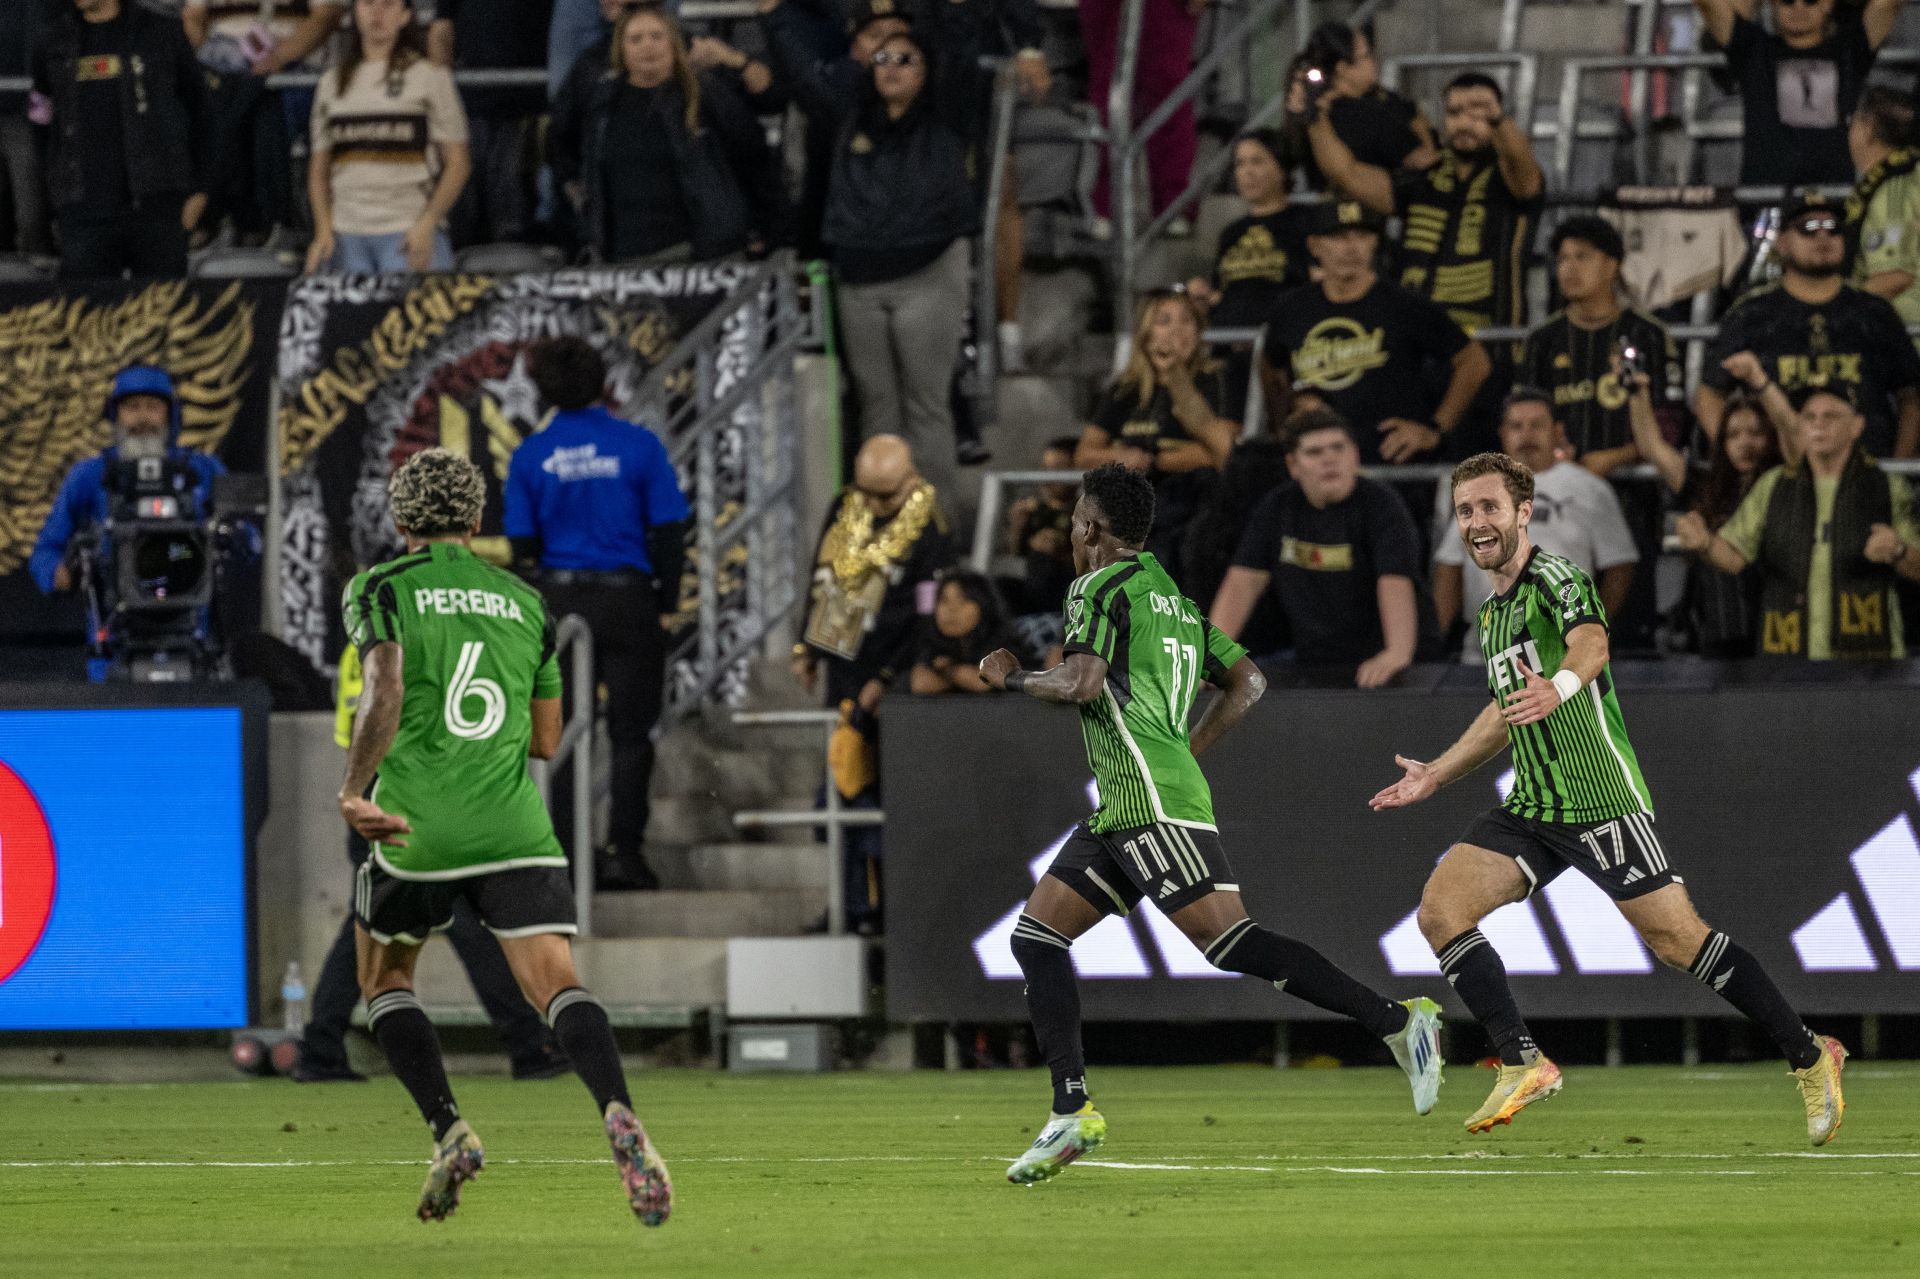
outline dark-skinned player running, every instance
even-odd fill
[[[1309,946],[1261,927],[1250,918],[1217,833],[1208,785],[1195,759],[1244,717],[1265,691],[1265,679],[1243,649],[1210,625],[1143,546],[1152,527],[1154,495],[1150,480],[1116,463],[1087,472],[1069,535],[1079,577],[1067,593],[1065,658],[1047,672],[1028,672],[1003,648],[981,661],[981,673],[992,686],[1079,709],[1100,805],[1063,846],[1018,919],[1010,947],[1024,974],[1030,1016],[1053,1082],[1052,1114],[1039,1137],[1006,1173],[1017,1185],[1045,1181],[1103,1142],[1108,1125],[1088,1095],[1082,1042],[1080,1004],[1069,947],[1106,915],[1124,915],[1147,897],[1221,970],[1267,980],[1286,993],[1355,1020],[1383,1039],[1412,1082],[1417,1113],[1431,1111],[1441,1080],[1438,1004],[1423,998],[1395,1003],[1350,977]],[[1221,688],[1189,735],[1187,717],[1203,680]]]

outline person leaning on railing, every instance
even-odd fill
[[[1675,523],[1677,544],[1724,573],[1737,574],[1754,564],[1761,572],[1760,654],[1816,660],[1898,658],[1907,656],[1898,583],[1920,581],[1920,529],[1908,480],[1880,469],[1860,446],[1866,422],[1850,385],[1838,381],[1804,390],[1798,398],[1797,434],[1802,458],[1763,474],[1726,523],[1712,531],[1701,514],[1688,512]]]
[[[603,261],[704,261],[770,246],[785,236],[784,202],[776,159],[759,124],[733,86],[694,70],[679,26],[658,8],[644,7],[624,11],[615,24],[608,71],[591,87],[576,172],[585,239]]]
[[[1630,421],[1640,456],[1656,469],[1665,487],[1684,510],[1699,515],[1709,529],[1724,526],[1760,477],[1783,462],[1782,440],[1793,440],[1797,428],[1791,404],[1750,352],[1738,352],[1727,361],[1727,370],[1740,386],[1726,401],[1719,433],[1708,441],[1709,458],[1704,470],[1690,464],[1688,458],[1668,441],[1657,415],[1648,371],[1626,377]],[[1697,558],[1691,563],[1680,613],[1700,655],[1712,658],[1752,657],[1759,633],[1760,572],[1750,565],[1735,575]]]
[[[352,25],[344,55],[321,76],[311,121],[312,149],[307,183],[316,230],[305,261],[308,270],[369,274],[452,269],[454,259],[444,222],[470,172],[466,117],[449,71],[427,60],[411,0],[355,0]]]

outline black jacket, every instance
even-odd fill
[[[914,30],[931,63],[925,89],[904,115],[891,121],[873,87],[872,74],[847,57],[826,62],[814,60],[793,15],[782,4],[764,20],[776,70],[810,119],[831,123],[836,139],[822,237],[836,254],[928,248],[936,252],[981,228],[981,197],[974,175],[990,86],[977,64],[984,39],[973,5],[945,3],[930,7],[927,22]]]
[[[128,74],[122,77],[122,122],[130,190],[135,200],[205,192],[212,162],[206,74],[186,38],[179,17],[165,17],[132,3],[123,3],[121,20],[127,24]],[[86,140],[79,136],[75,66],[80,48],[80,19],[69,11],[48,23],[30,59],[33,88],[51,99],[53,110],[47,181],[54,207],[73,206],[85,197]]]
[[[701,76],[700,133],[690,133],[685,126],[686,101],[677,84],[669,80],[656,99],[654,118],[670,143],[680,188],[688,202],[695,258],[706,260],[742,251],[756,237],[770,245],[784,243],[788,228],[777,160],[760,125],[740,95],[721,80]],[[614,172],[607,162],[607,134],[619,81],[610,70],[594,83],[586,114],[577,172],[584,184],[583,226],[586,238],[600,256],[605,256],[611,235],[608,184],[646,181],[646,175]]]

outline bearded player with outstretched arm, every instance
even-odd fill
[[[1840,1079],[1846,1052],[1837,1040],[1810,1032],[1751,953],[1701,920],[1657,836],[1651,798],[1626,732],[1610,669],[1607,619],[1592,580],[1573,563],[1531,545],[1533,476],[1527,468],[1503,454],[1483,453],[1463,461],[1452,474],[1453,511],[1468,554],[1491,579],[1496,592],[1480,608],[1479,627],[1491,701],[1457,742],[1431,763],[1395,756],[1405,775],[1371,799],[1376,812],[1416,804],[1511,747],[1516,782],[1505,804],[1480,816],[1443,858],[1426,883],[1417,919],[1450,984],[1489,1033],[1501,1059],[1498,1079],[1485,1104],[1465,1122],[1469,1132],[1485,1132],[1562,1088],[1562,1071],[1535,1046],[1511,992],[1502,960],[1477,925],[1492,910],[1522,899],[1571,866],[1602,888],[1662,962],[1687,972],[1764,1028],[1788,1060],[1804,1101],[1809,1139],[1817,1147],[1831,1140],[1845,1113]]]

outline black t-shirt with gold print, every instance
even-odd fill
[[[1649,376],[1652,401],[1656,407],[1680,403],[1683,391],[1683,374],[1676,346],[1662,324],[1644,313],[1628,307],[1607,324],[1592,329],[1573,323],[1564,311],[1556,314],[1526,337],[1517,383],[1550,392],[1576,457],[1595,450],[1620,448],[1633,439],[1628,409],[1629,393],[1613,373],[1613,356],[1624,344],[1638,351],[1640,368]]]
[[[1364,296],[1350,303],[1332,303],[1315,283],[1286,293],[1275,305],[1267,326],[1266,357],[1274,368],[1289,371],[1294,389],[1314,391],[1345,419],[1359,442],[1363,460],[1370,465],[1380,462],[1380,421],[1394,416],[1429,424],[1436,402],[1427,368],[1429,361],[1449,361],[1471,340],[1439,306],[1397,285],[1380,279]]]
[[[1449,148],[1429,170],[1400,172],[1393,177],[1396,211],[1405,222],[1398,257],[1401,284],[1445,307],[1454,320],[1470,333],[1491,325],[1516,326],[1524,322],[1524,268],[1541,205],[1540,197],[1518,200],[1508,188],[1492,150],[1472,162],[1463,177],[1458,169],[1459,157]]]
[[[1267,318],[1275,301],[1287,289],[1307,282],[1309,259],[1306,247],[1306,208],[1289,207],[1269,215],[1243,217],[1231,223],[1221,232],[1213,279],[1222,296],[1208,318],[1213,327],[1232,328],[1257,326]]]

